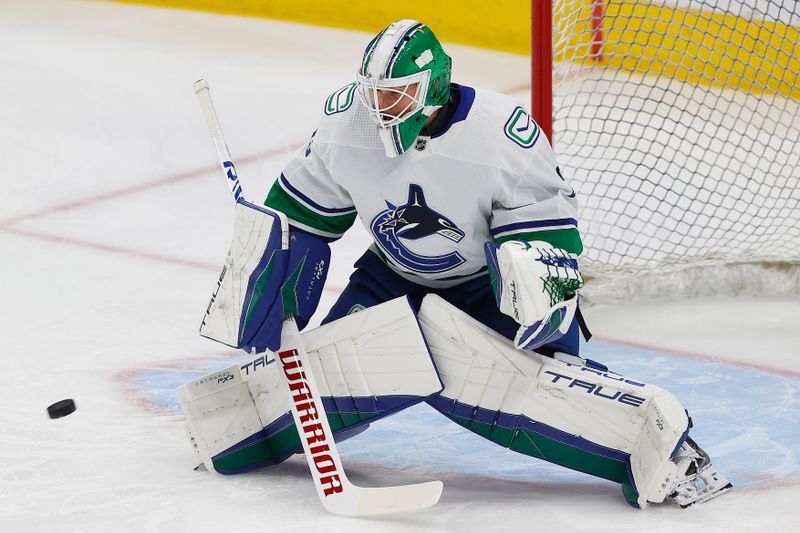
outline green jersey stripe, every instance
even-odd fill
[[[343,214],[323,214],[310,209],[289,194],[276,183],[271,189],[265,201],[266,206],[284,213],[291,221],[295,221],[310,229],[334,238],[338,238],[353,225],[357,215],[355,211]]]
[[[536,240],[547,242],[555,247],[560,248],[574,254],[579,255],[583,252],[583,244],[578,230],[574,228],[534,231],[529,231],[504,235],[496,238],[496,242],[501,244],[509,240],[532,241]]]

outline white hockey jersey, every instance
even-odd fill
[[[392,269],[411,281],[430,287],[448,287],[485,274],[484,242],[492,240],[544,240],[578,255],[583,249],[577,229],[575,192],[561,176],[547,138],[523,107],[512,98],[498,93],[454,85],[460,96],[457,108],[445,128],[429,138],[419,136],[415,148],[396,158],[387,158],[376,128],[355,93],[355,82],[335,92],[326,101],[320,124],[309,142],[290,159],[268,195],[266,204],[285,213],[292,225],[330,239],[339,238],[358,217],[375,241],[372,248]]]

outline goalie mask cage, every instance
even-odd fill
[[[552,139],[562,173],[579,193],[581,231],[585,245],[581,268],[588,278],[585,294],[595,302],[726,293],[800,293],[800,4],[794,0],[635,1],[575,0],[532,0],[532,114]]]

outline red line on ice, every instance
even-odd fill
[[[19,215],[0,221],[0,228],[49,215],[54,213],[82,208],[106,201],[120,198],[126,196],[201,177],[216,172],[221,172],[219,165],[212,165],[164,177],[81,199],[74,200],[44,208],[28,213]],[[242,165],[273,157],[300,147],[298,143],[287,148],[274,148],[236,160],[238,164]]]
[[[99,243],[95,243],[63,236],[44,233],[23,229],[11,227],[0,227],[0,231],[24,237],[50,242],[95,250],[110,253],[121,255],[125,255],[165,263],[187,266],[193,268],[216,271],[220,269],[220,266],[207,263],[203,263],[182,258],[173,257],[110,245]]]
[[[63,236],[44,233],[13,227],[0,227],[0,231],[28,238],[89,249],[114,254],[127,256],[164,263],[184,266],[192,268],[217,272],[221,269],[221,265],[200,262],[178,257],[174,257],[110,245],[81,240]],[[342,292],[342,287],[334,285],[326,285],[322,290],[338,294]]]
[[[184,172],[84,198],[70,201],[16,216],[0,221],[0,231],[28,238],[121,255],[204,270],[219,271],[220,265],[196,261],[107,244],[91,242],[66,236],[13,227],[19,223],[36,219],[55,213],[82,208],[130,195],[153,190],[165,186],[201,177],[216,172],[220,172],[218,164]],[[297,144],[286,148],[274,148],[239,159],[239,164],[247,164],[263,159],[267,159],[295,149],[301,145]],[[330,286],[323,290],[337,293],[341,293],[342,287]]]
[[[729,358],[694,352],[651,345],[639,342],[629,341],[606,337],[594,336],[595,339],[606,342],[637,348],[660,352],[671,355],[740,367],[751,368],[762,371],[777,374],[794,377],[800,377],[800,371],[768,366]]]

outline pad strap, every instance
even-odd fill
[[[575,313],[575,318],[577,321],[581,332],[584,338],[584,340],[588,342],[592,338],[592,334],[588,326],[584,316],[581,311],[580,307],[580,303],[578,303]]]

